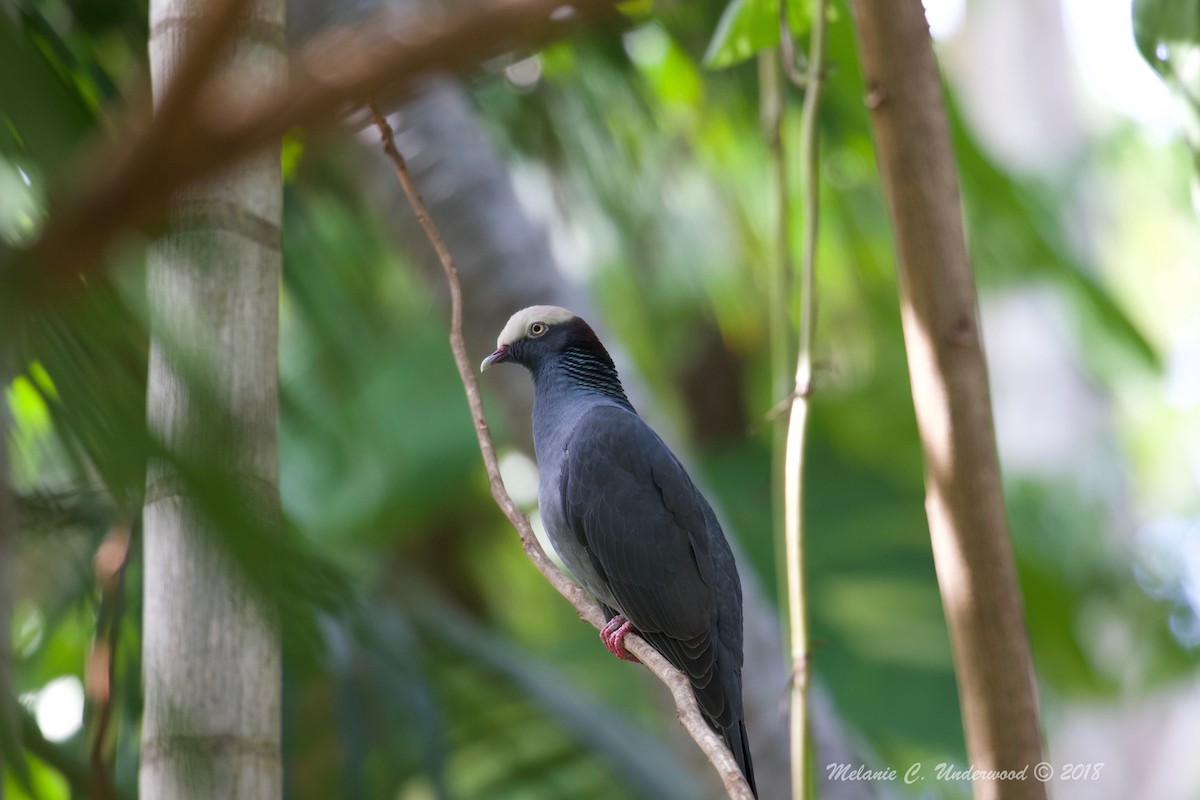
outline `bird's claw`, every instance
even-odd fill
[[[624,648],[624,638],[631,629],[631,623],[622,615],[618,614],[608,621],[600,631],[600,637],[606,648],[614,655],[623,660],[640,663],[639,659]]]

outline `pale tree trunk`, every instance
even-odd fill
[[[902,318],[914,402],[925,458],[926,507],[938,580],[953,650],[968,752],[972,766],[983,771],[1029,769],[1025,780],[975,780],[975,798],[1045,798],[1045,788],[1033,771],[1043,758],[1033,668],[1022,611],[997,458],[986,368],[980,340],[973,275],[965,241],[956,168],[930,37],[920,0],[853,0],[879,168],[893,227],[900,279]]]
[[[282,188],[278,152],[268,152],[179,193],[172,202],[172,230],[150,248],[147,289],[153,326],[148,389],[148,423],[153,433],[181,459],[219,450],[220,469],[244,488],[253,512],[269,526],[278,516],[278,462],[276,425],[278,409],[278,297],[281,263]],[[176,474],[159,462],[150,466],[144,515],[144,661],[145,705],[139,785],[141,797],[165,800],[180,798],[272,800],[282,797],[281,734],[281,657],[277,624],[219,546],[220,537],[205,528],[199,505]],[[250,4],[244,39],[236,45],[231,67],[264,92],[285,80],[284,6],[275,0],[256,0]],[[200,0],[151,0],[150,58],[156,102],[176,70],[198,17],[208,5]],[[218,414],[180,374],[184,353],[214,396]]]

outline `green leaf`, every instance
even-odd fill
[[[1181,43],[1200,44],[1200,0],[1135,0],[1132,9],[1135,41],[1144,58],[1160,73],[1167,75],[1169,58],[1159,51],[1161,46]]]
[[[643,19],[649,16],[653,10],[653,0],[628,0],[617,4],[617,8],[622,14],[635,19]]]
[[[304,151],[304,143],[303,132],[299,129],[288,130],[283,137],[281,151],[281,170],[283,178],[286,183],[292,183],[295,179],[297,170]]]
[[[1195,166],[1192,184],[1193,207],[1200,215],[1200,56],[1200,0],[1135,0],[1133,7],[1134,38],[1142,55],[1162,77],[1177,99],[1181,100],[1178,111],[1186,141],[1191,149]]]
[[[776,46],[779,42],[780,29],[779,12],[779,0],[731,0],[722,15],[704,58],[704,65],[712,69],[720,69],[743,62],[762,49]],[[806,28],[811,15],[806,0],[787,0],[789,26],[794,34]]]
[[[633,796],[670,800],[698,797],[701,793],[687,767],[661,742],[637,729],[583,687],[573,684],[550,664],[521,649],[505,637],[481,627],[438,595],[435,589],[413,574],[406,574],[397,589],[404,597],[418,627],[426,634],[483,666],[502,680],[506,681],[538,711],[545,715],[586,750],[607,762],[627,785],[638,792]]]
[[[776,45],[779,39],[778,12],[778,2],[770,0],[731,0],[722,15],[704,58],[704,63],[707,67],[717,69],[727,67],[744,61],[760,49]]]
[[[7,79],[0,82],[0,148],[9,153],[28,156],[44,168],[57,164],[76,146],[93,123],[93,113],[79,91],[79,84],[46,54],[17,20],[8,14],[0,12],[0,75],[21,76],[19,80]]]

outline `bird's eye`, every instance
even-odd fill
[[[548,326],[542,322],[535,322],[530,325],[529,334],[532,337],[538,337],[544,334],[548,330]]]

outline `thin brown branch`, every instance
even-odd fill
[[[217,69],[227,48],[241,27],[239,18],[246,4],[246,0],[216,0],[197,19],[187,51],[181,59],[171,81],[164,89],[156,110],[157,123],[146,130],[144,140],[134,151],[139,149],[151,150],[157,147],[165,136],[180,129],[194,113],[195,100]]]
[[[451,302],[450,340],[456,366],[463,384],[488,478],[492,497],[518,533],[524,550],[537,569],[562,596],[573,605],[581,619],[600,629],[605,621],[603,612],[593,598],[569,578],[550,560],[537,539],[529,519],[507,492],[500,472],[495,448],[483,407],[479,385],[462,334],[462,290],[456,265],[431,217],[402,156],[395,145],[393,131],[373,101],[369,108],[380,132],[382,148],[394,167],[397,177],[422,229],[433,246],[446,276]],[[686,677],[640,637],[630,635],[625,640],[625,647],[656,675],[671,691],[676,707],[678,719],[719,773],[732,800],[753,800],[753,796],[736,762],[724,742],[705,722]]]
[[[115,800],[116,794],[106,757],[107,741],[114,708],[115,663],[124,607],[124,576],[130,550],[131,532],[127,525],[117,524],[109,530],[97,551],[94,561],[96,578],[101,594],[96,633],[89,653],[85,680],[87,695],[97,710],[97,722],[93,731],[89,757],[92,774],[89,795],[93,800]]]
[[[957,169],[930,34],[920,2],[853,1],[879,171],[894,234],[903,328],[912,393],[925,461],[926,508],[936,571],[953,652],[968,754],[974,767],[988,773],[1022,769],[1043,760],[1034,674],[1008,526],[995,440],[986,366],[979,330],[974,279],[964,231]],[[1031,779],[1020,781],[979,780],[972,786],[977,800],[1047,797],[1044,783]]]
[[[52,198],[50,216],[39,240],[4,271],[7,286],[0,296],[20,297],[23,305],[83,286],[78,276],[96,265],[122,229],[151,229],[161,217],[172,193],[186,184],[277,142],[287,130],[297,126],[331,128],[341,120],[342,113],[385,87],[396,91],[422,76],[438,72],[463,70],[509,50],[543,44],[574,30],[579,22],[613,7],[613,0],[577,0],[567,7],[562,0],[494,0],[467,13],[430,11],[382,21],[352,32],[337,31],[313,41],[297,58],[288,87],[267,95],[239,84],[251,79],[241,75],[215,77],[212,70],[217,47],[189,56],[181,70],[185,85],[164,88],[164,106],[150,120],[133,113],[118,128],[145,133],[98,147],[71,173],[85,175],[82,191]],[[198,44],[219,44],[237,28],[231,21],[242,0],[226,0],[211,15],[212,22],[196,40]]]

